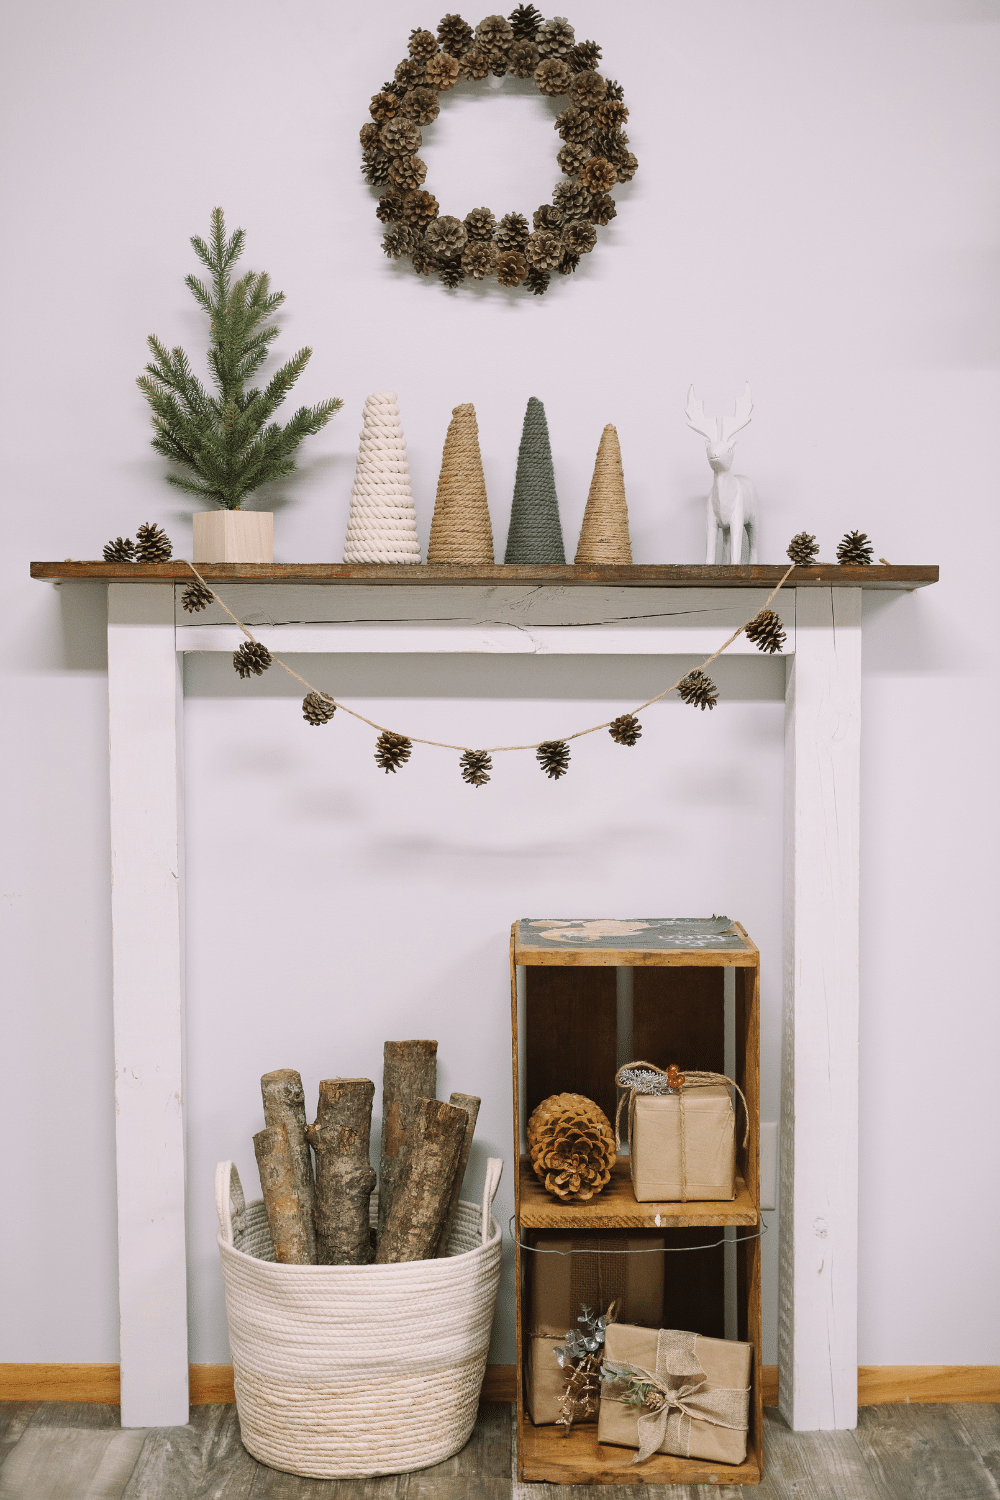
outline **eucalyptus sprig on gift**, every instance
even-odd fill
[[[627,1364],[615,1363],[605,1360],[601,1369],[601,1380],[606,1383],[620,1385],[621,1388],[615,1391],[615,1397],[627,1405],[657,1411],[663,1404],[663,1394],[649,1382],[648,1373],[640,1368]]]
[[[595,1316],[589,1307],[584,1306],[577,1322],[583,1326],[583,1332],[572,1329],[567,1331],[565,1345],[555,1347],[553,1351],[558,1364],[564,1368],[574,1361],[589,1355],[599,1354],[603,1351],[608,1315]]]

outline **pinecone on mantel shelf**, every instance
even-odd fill
[[[609,732],[612,738],[617,743],[629,747],[633,747],[641,736],[641,724],[633,714],[625,714],[615,719],[609,726]]]
[[[131,538],[123,538],[119,536],[106,544],[103,549],[103,560],[109,562],[122,563],[135,561],[135,546]]]
[[[182,606],[186,612],[201,612],[214,601],[214,593],[198,579],[184,590],[181,599]]]
[[[563,741],[542,742],[536,749],[536,757],[549,779],[557,779],[565,774],[568,769],[570,754],[568,745]]]
[[[699,669],[695,669],[684,678],[678,688],[682,700],[702,709],[714,709],[718,700],[718,691],[712,680]]]
[[[239,676],[244,679],[254,675],[261,675],[272,663],[271,653],[264,645],[255,641],[246,641],[233,654],[233,665]]]
[[[786,642],[786,633],[779,617],[773,610],[765,609],[758,613],[745,629],[747,639],[756,644],[759,650],[773,654],[781,650]]]
[[[607,1186],[616,1154],[615,1136],[609,1120],[596,1103],[577,1093],[562,1093],[548,1097],[533,1112],[527,1125],[527,1145],[534,1172],[548,1192],[565,1202],[586,1202]]]
[[[302,702],[303,717],[309,724],[317,727],[323,725],[332,719],[336,710],[336,705],[326,695],[313,691],[305,696]]]
[[[815,565],[815,560],[818,554],[818,547],[815,536],[802,531],[793,537],[787,549],[787,556],[797,567],[810,567]]]
[[[461,757],[460,766],[463,779],[467,784],[479,787],[489,782],[492,768],[492,761],[488,752],[480,751],[466,750]]]
[[[156,563],[169,560],[172,555],[172,544],[164,531],[154,523],[145,523],[137,530],[136,561],[142,563]]]
[[[846,533],[837,548],[837,560],[840,565],[847,566],[870,566],[872,562],[873,549],[866,534],[856,531]]]
[[[409,759],[412,751],[412,742],[406,737],[390,731],[383,731],[378,738],[375,756],[376,764],[387,773],[394,772]]]

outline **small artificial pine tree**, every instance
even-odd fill
[[[210,244],[195,235],[190,241],[198,257],[211,274],[211,288],[191,274],[185,283],[210,319],[211,335],[207,360],[218,395],[211,395],[192,373],[189,360],[180,346],[170,350],[154,335],[147,340],[155,358],[136,382],[152,408],[155,450],[190,473],[168,474],[168,483],[229,510],[239,509],[244,499],[262,485],[296,471],[293,454],[304,438],[319,431],[343,404],[339,397],[298,409],[284,427],[271,420],[309,360],[312,350],[304,347],[276,371],[264,389],[244,387],[264,362],[279,329],[269,318],[284,301],[284,293],[270,291],[268,274],[251,272],[234,281],[233,268],[243,251],[246,231],[238,229],[227,241],[223,213],[220,207],[212,211]]]

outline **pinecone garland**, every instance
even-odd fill
[[[447,54],[441,53],[431,58],[427,64],[425,73],[427,87],[442,92],[449,91],[458,81],[461,74],[461,66],[458,60]]]
[[[554,123],[555,128],[562,139],[568,143],[583,144],[590,140],[594,133],[594,118],[587,112],[572,106],[558,115]]]
[[[395,189],[380,198],[376,210],[376,218],[383,223],[392,223],[401,221],[404,217],[404,199]]]
[[[617,169],[604,158],[599,156],[593,156],[580,168],[579,179],[591,193],[604,194],[617,182]]]
[[[557,162],[562,172],[570,177],[577,174],[589,157],[589,149],[587,145],[567,143],[562,146],[557,155]]]
[[[518,286],[528,273],[528,264],[524,255],[519,250],[505,250],[498,255],[496,263],[496,273],[498,282],[502,286],[510,288]]]
[[[136,539],[135,561],[142,563],[156,563],[168,560],[172,555],[172,544],[164,531],[155,524],[145,523],[138,528]]]
[[[786,633],[779,617],[773,610],[765,609],[758,613],[745,629],[746,638],[757,645],[759,650],[773,654],[781,650],[786,640]]]
[[[633,714],[625,714],[615,719],[609,726],[609,732],[612,738],[617,743],[629,747],[633,747],[641,736],[641,724]]]
[[[507,55],[510,71],[518,78],[527,78],[532,76],[540,61],[540,56],[537,48],[532,41],[514,41]]]
[[[491,210],[485,206],[471,210],[464,222],[469,241],[488,241],[493,239],[497,227],[495,218]]]
[[[466,275],[480,281],[493,274],[496,268],[497,258],[496,246],[490,241],[472,241],[466,246],[461,258],[461,265]]]
[[[602,48],[591,39],[575,44],[568,55],[567,59],[574,72],[589,71],[594,70],[602,55]]]
[[[593,111],[606,97],[606,83],[601,75],[592,71],[582,71],[575,74],[569,95],[574,103],[579,108]]]
[[[562,242],[564,253],[580,256],[591,252],[596,244],[596,230],[589,220],[583,219],[572,221],[563,232]]]
[[[699,669],[695,669],[684,678],[678,689],[682,700],[702,709],[713,709],[718,701],[718,691],[712,681]]]
[[[463,222],[453,215],[442,215],[429,224],[425,233],[425,242],[428,250],[439,258],[441,262],[450,261],[460,257],[467,243],[467,231]]]
[[[433,89],[421,85],[409,91],[404,97],[400,106],[400,113],[416,122],[420,126],[429,125],[436,119],[440,111],[437,94]]]
[[[551,204],[543,204],[533,213],[533,225],[535,230],[550,230],[558,232],[562,228],[563,217],[559,209]]]
[[[459,60],[471,44],[474,33],[473,29],[459,14],[451,13],[444,16],[437,26],[437,37],[442,50]]]
[[[594,109],[594,117],[596,125],[601,129],[617,129],[628,120],[629,112],[622,100],[606,99]]]
[[[488,752],[467,750],[463,753],[460,763],[462,777],[466,783],[478,787],[482,786],[489,782],[492,765],[491,757]]]
[[[199,581],[195,581],[184,590],[181,600],[183,609],[187,612],[201,612],[213,602],[214,594],[208,587]]]
[[[393,118],[399,112],[399,101],[396,94],[384,91],[372,96],[370,104],[370,112],[374,121],[382,122]]]
[[[614,200],[606,194],[593,195],[587,218],[592,225],[606,226],[616,215],[616,208]]]
[[[557,268],[563,252],[559,234],[548,230],[538,230],[529,237],[525,253],[529,264],[534,268],[541,271],[551,270]]]
[[[565,220],[586,218],[589,212],[592,200],[591,192],[577,179],[571,179],[557,185],[553,193],[553,201]]]
[[[552,779],[557,779],[567,773],[570,756],[569,747],[565,741],[551,741],[540,744],[536,750],[536,758],[548,777]]]
[[[392,164],[392,158],[379,151],[365,151],[362,158],[361,169],[367,183],[372,186],[384,186],[389,180],[390,168]]]
[[[410,57],[419,61],[425,61],[435,56],[438,51],[438,42],[433,33],[421,28],[414,28],[411,32],[409,42],[409,49]]]
[[[482,49],[488,52],[508,49],[514,40],[513,26],[501,15],[495,14],[486,17],[477,26],[475,32],[476,43]]]
[[[314,691],[308,693],[302,701],[303,717],[309,724],[318,727],[330,721],[333,717],[337,706],[325,695]]]
[[[553,17],[546,21],[539,27],[534,39],[543,58],[564,58],[571,52],[575,42],[575,34],[573,28],[565,17]]]
[[[793,537],[787,549],[786,555],[798,567],[812,567],[819,551],[815,536],[802,531]]]
[[[846,566],[867,566],[871,565],[873,554],[873,549],[866,534],[856,531],[846,533],[838,546],[836,556],[839,564]]]
[[[390,731],[385,731],[380,734],[377,744],[375,755],[376,765],[387,773],[395,773],[400,765],[404,764],[411,757],[412,745],[408,738]]]
[[[533,295],[543,295],[550,284],[550,274],[535,267],[530,267],[524,282],[525,287],[529,289]]]
[[[477,47],[473,47],[462,56],[461,63],[462,76],[474,81],[480,81],[486,77],[490,70],[490,59],[488,53]]]
[[[531,1114],[527,1128],[527,1145],[534,1172],[549,1193],[564,1202],[587,1202],[607,1185],[616,1156],[615,1136],[609,1120],[596,1103],[579,1094],[563,1093],[546,1098]]]
[[[425,179],[427,171],[426,163],[414,154],[393,158],[390,163],[388,175],[390,180],[399,187],[405,189],[418,189]]]
[[[406,193],[402,200],[402,221],[421,232],[438,216],[439,210],[438,201],[433,194],[425,190],[414,190]]]
[[[272,657],[268,649],[259,642],[247,641],[242,644],[233,655],[233,666],[242,679],[248,678],[252,675],[261,675],[272,664]]]
[[[135,546],[131,538],[123,538],[119,536],[105,545],[103,549],[103,560],[110,562],[134,562]]]
[[[540,62],[533,75],[536,85],[541,93],[549,97],[557,97],[568,93],[573,81],[573,75],[567,63],[561,58],[549,57]]]
[[[496,239],[498,247],[501,251],[515,250],[520,251],[526,246],[530,233],[528,222],[524,216],[515,212],[507,214],[501,219],[496,232]]]
[[[416,154],[422,144],[421,130],[413,121],[403,117],[397,117],[383,125],[380,135],[381,149],[389,156],[396,157]]]
[[[519,4],[511,14],[509,19],[515,41],[534,41],[543,20],[541,13],[531,4]]]
[[[411,254],[416,245],[417,234],[411,227],[404,225],[398,225],[383,236],[382,245],[385,255],[391,259],[398,259],[406,255]]]
[[[379,126],[373,121],[367,121],[360,129],[359,134],[360,144],[364,150],[372,149],[379,144],[380,134]]]

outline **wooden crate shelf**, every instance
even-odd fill
[[[518,1429],[518,1471],[522,1481],[588,1485],[594,1484],[669,1485],[717,1484],[722,1485],[758,1484],[762,1476],[762,1467],[758,1457],[748,1450],[747,1460],[738,1466],[656,1454],[640,1466],[633,1465],[634,1450],[598,1443],[596,1425],[575,1427],[564,1437],[560,1428],[553,1426],[536,1427],[527,1419]]]
[[[614,1165],[611,1181],[603,1191],[589,1203],[561,1203],[548,1194],[534,1173],[528,1158],[522,1156],[520,1166],[520,1222],[523,1228],[573,1233],[606,1231],[614,1229],[651,1230],[662,1227],[756,1225],[758,1220],[757,1206],[743,1178],[738,1176],[736,1196],[731,1202],[637,1202],[633,1194],[628,1156],[621,1156]]]

